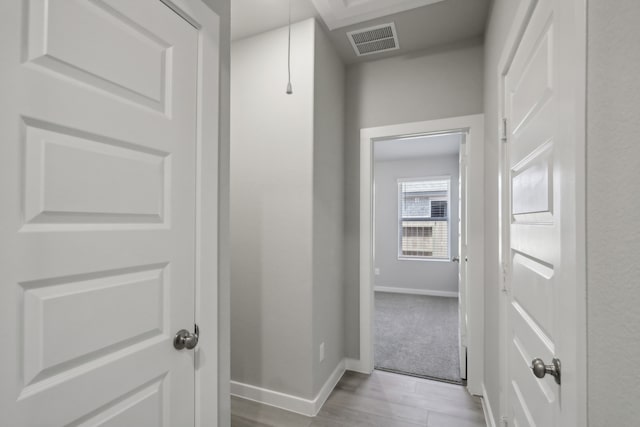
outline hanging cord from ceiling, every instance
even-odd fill
[[[286,91],[289,95],[293,93],[291,81],[291,0],[289,0],[288,33],[288,52],[287,56],[288,64],[288,81]]]

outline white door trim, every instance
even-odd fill
[[[194,321],[199,325],[201,337],[196,351],[195,382],[195,427],[218,425],[218,403],[221,397],[218,388],[218,378],[223,367],[219,366],[218,330],[219,324],[228,324],[218,317],[218,296],[220,291],[218,285],[218,175],[219,121],[219,94],[220,17],[201,0],[160,0],[198,29],[197,124],[196,204],[195,317]]]
[[[521,39],[538,0],[525,0],[520,3],[507,37],[497,68],[498,94],[498,113],[497,134],[500,139],[498,143],[499,169],[498,174],[499,180],[498,215],[499,245],[498,262],[495,266],[498,270],[499,286],[501,290],[499,306],[499,332],[500,336],[499,343],[498,366],[506,367],[508,362],[508,333],[507,329],[508,299],[505,291],[506,281],[505,272],[503,268],[505,257],[508,257],[510,216],[510,208],[508,204],[503,202],[505,192],[509,185],[509,167],[505,157],[507,154],[503,138],[504,126],[503,119],[506,115],[504,78],[509,68]],[[498,399],[498,412],[493,414],[501,419],[506,414],[508,402],[509,379],[507,369],[502,367],[500,371],[500,395]],[[485,399],[489,400],[489,396],[485,395]],[[495,419],[490,421],[495,424]]]
[[[467,290],[468,348],[467,388],[471,394],[482,395],[484,360],[484,161],[484,114],[473,115],[362,129],[360,135],[360,336],[360,360],[352,368],[360,372],[371,373],[374,367],[373,350],[373,304],[374,298],[373,273],[373,144],[374,140],[400,136],[458,130],[468,131],[467,141],[469,152],[469,165],[468,210],[471,214],[468,219],[469,257],[468,265],[470,278],[478,278]]]
[[[577,326],[576,337],[576,371],[579,384],[577,400],[578,425],[587,425],[587,398],[586,289],[586,253],[576,254],[577,270],[583,272],[576,279],[576,322]],[[510,29],[496,70],[498,81],[498,121],[495,125],[498,130],[498,135],[503,136],[503,119],[506,115],[504,78],[509,70],[520,42],[539,0],[524,0],[520,4]],[[500,289],[506,289],[504,265],[504,260],[509,258],[510,232],[510,205],[506,203],[510,198],[510,190],[508,152],[503,141],[500,140],[498,153],[499,169],[499,261],[497,265]],[[499,312],[499,352],[498,365],[500,369],[500,391],[498,412],[494,414],[502,417],[507,412],[509,379],[507,367],[508,335],[508,299],[505,292],[500,292]],[[577,247],[585,248],[586,229],[585,166],[578,162],[576,171],[578,191],[576,195],[576,208],[577,212],[576,227],[579,231]],[[575,35],[584,47],[584,51],[575,54],[586,71],[586,2],[582,0],[569,0],[575,2],[577,7]],[[575,87],[583,90],[576,90],[576,111],[586,111],[586,74],[575,73]],[[581,152],[576,152],[576,157],[585,156],[586,126],[586,112],[584,116],[576,117],[576,139],[582,142]]]

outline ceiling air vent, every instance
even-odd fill
[[[399,49],[399,44],[394,23],[388,23],[353,31],[346,33],[357,55],[361,56]]]

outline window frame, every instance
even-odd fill
[[[404,178],[397,178],[397,215],[396,219],[397,237],[397,261],[416,261],[439,262],[449,262],[451,257],[451,175],[442,175],[440,176],[427,176]],[[434,199],[441,200],[446,200],[447,204],[447,213],[446,220],[448,224],[447,231],[447,253],[445,257],[404,255],[402,251],[403,229],[402,224],[403,220],[402,215],[402,201],[403,197],[402,186],[403,183],[412,182],[437,181],[447,180],[447,192],[446,197],[442,196],[438,196]],[[429,200],[429,213],[431,216],[431,200]]]

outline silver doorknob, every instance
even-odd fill
[[[532,361],[531,368],[534,375],[538,378],[544,378],[548,374],[554,377],[556,383],[559,385],[561,384],[561,364],[559,359],[554,358],[551,365],[545,365],[544,360],[537,358]]]
[[[460,258],[458,256],[454,256],[451,260],[453,262],[459,263],[460,262]]]
[[[197,324],[194,327],[194,332],[192,333],[185,329],[183,329],[177,332],[174,338],[173,344],[175,349],[179,350],[186,349],[190,350],[196,347],[198,343],[199,339],[199,328]]]

